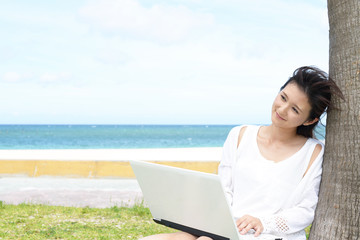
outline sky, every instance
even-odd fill
[[[292,74],[296,68],[306,65],[314,65],[328,72],[328,24],[326,0],[161,0],[157,1],[143,0],[85,0],[69,1],[13,0],[0,2],[0,124],[239,124],[270,124],[271,105],[281,86]]]

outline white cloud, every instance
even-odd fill
[[[39,78],[41,82],[48,83],[52,83],[65,81],[67,79],[72,75],[70,74],[65,72],[61,72],[59,73],[43,73]]]
[[[7,72],[2,76],[4,77],[2,77],[4,81],[9,82],[16,82],[20,80],[21,76],[19,73],[15,72]]]
[[[15,84],[14,85],[27,83],[28,84],[32,84],[35,86],[39,83],[63,83],[70,79],[71,75],[71,74],[66,72],[52,73],[47,72],[43,73],[33,73],[27,72],[23,73],[13,72],[5,72],[2,77],[2,81]]]
[[[30,3],[20,11],[14,6],[16,17],[11,11],[2,9],[0,13],[9,12],[8,17],[1,29],[8,27],[11,31],[3,31],[4,45],[13,47],[10,52],[3,46],[0,52],[9,54],[0,57],[0,79],[3,83],[3,98],[10,102],[0,112],[10,112],[16,110],[25,116],[35,112],[37,119],[50,113],[53,108],[60,109],[59,113],[70,118],[75,113],[83,116],[79,121],[87,122],[96,121],[129,123],[133,122],[148,123],[142,116],[151,116],[154,123],[174,123],[178,122],[197,123],[234,123],[238,121],[261,122],[268,117],[267,111],[275,93],[296,67],[307,64],[315,64],[326,70],[328,59],[326,8],[308,1],[264,0],[163,0],[157,1],[137,0],[80,1],[43,4]],[[22,99],[29,99],[26,108]],[[54,119],[61,122],[61,117]],[[79,6],[85,2],[86,6]],[[89,114],[95,118],[88,118]]]
[[[117,49],[115,45],[111,46],[108,46],[99,51],[96,58],[101,62],[106,65],[119,65],[127,63],[130,59],[130,58],[127,53],[126,53],[120,49]]]
[[[121,66],[121,70],[109,77],[128,80],[141,81],[145,84],[153,79],[161,84],[183,84],[189,82],[200,85],[204,83],[213,83],[220,80],[235,85],[255,83],[246,81],[263,78],[264,84],[269,84],[280,75],[286,78],[297,67],[308,64],[315,64],[322,68],[327,62],[327,58],[320,54],[310,54],[313,48],[327,52],[326,38],[318,38],[324,32],[321,28],[324,10],[304,3],[290,3],[278,0],[271,1],[257,0],[253,2],[233,1],[217,2],[211,1],[207,6],[206,11],[183,6],[153,5],[149,7],[145,7],[135,0],[125,0],[123,1],[97,1],[90,4],[81,9],[80,13],[97,26],[112,32],[112,35],[98,34],[101,39],[97,44],[102,47],[95,58],[103,64],[120,66],[126,63],[127,67]],[[148,39],[171,42],[176,40],[176,44],[162,45],[147,41]],[[191,37],[191,41],[183,41],[185,36]],[[176,28],[172,27],[177,23],[183,27]],[[201,31],[194,35],[193,29]],[[222,13],[224,8],[230,13]],[[228,19],[226,23],[221,21]],[[216,7],[220,9],[218,13]]]
[[[209,14],[195,12],[183,6],[154,5],[149,8],[144,7],[136,0],[110,0],[108,1],[97,1],[91,3],[80,10],[80,15],[99,27],[111,32],[119,32],[143,39],[149,39],[164,42],[171,42],[181,40],[199,31],[203,28],[208,28],[213,22],[213,17]]]

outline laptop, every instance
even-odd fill
[[[238,240],[242,239],[237,229],[236,224],[220,180],[218,175],[189,170],[157,164],[139,161],[130,161],[131,165],[143,194],[144,199],[150,210],[155,222],[181,231],[187,232],[196,236],[207,236],[215,240]]]

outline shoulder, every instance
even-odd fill
[[[314,138],[308,138],[308,142],[309,141],[313,144],[318,144],[322,146],[324,146],[324,142]]]
[[[230,136],[237,138],[240,136],[238,135],[243,135],[246,129],[249,128],[256,127],[258,126],[252,125],[239,125],[234,127],[230,130],[229,135]]]
[[[311,146],[310,150],[311,149],[313,149],[312,159],[313,158],[317,158],[321,153],[322,155],[324,151],[324,147],[325,147],[323,142],[313,138],[309,138],[308,141],[310,142]]]
[[[230,130],[229,137],[227,137],[232,139],[232,140],[237,142],[237,148],[240,144],[241,140],[242,139],[244,134],[246,130],[246,129],[251,128],[255,128],[259,126],[251,125],[240,125],[235,127]]]
[[[321,141],[311,138],[307,140],[310,141],[311,146],[313,147],[309,148],[312,150],[311,157],[304,175],[305,175],[313,164],[317,159],[322,159],[322,157],[324,153],[324,145]]]

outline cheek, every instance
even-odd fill
[[[292,113],[292,116],[297,125],[301,125],[306,122],[307,118],[305,115],[298,115],[294,113]]]
[[[272,106],[275,107],[275,106],[279,106],[281,102],[281,100],[279,96],[279,95],[274,99],[273,104]]]

